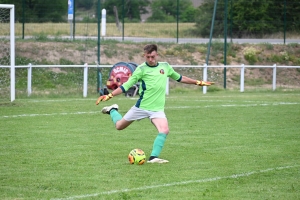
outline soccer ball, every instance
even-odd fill
[[[131,151],[130,152],[128,156],[128,159],[130,164],[134,164],[141,165],[145,163],[146,157],[146,156],[143,150],[139,149],[134,149]]]

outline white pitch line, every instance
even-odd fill
[[[102,195],[108,195],[118,193],[128,192],[135,191],[153,189],[155,188],[168,187],[180,185],[185,185],[195,183],[203,183],[216,181],[224,179],[234,179],[242,177],[245,177],[256,174],[265,173],[271,171],[278,170],[282,170],[292,168],[299,167],[299,165],[294,165],[296,166],[287,166],[271,168],[261,170],[257,171],[253,171],[239,174],[235,174],[228,176],[222,177],[204,178],[206,179],[193,180],[178,182],[169,183],[158,185],[153,185],[135,188],[128,189],[112,190],[104,192],[97,193],[91,194],[81,195],[63,198],[53,198],[50,200],[67,200],[80,199],[92,197],[96,197]]]
[[[46,114],[48,113],[42,114],[24,114],[16,115],[4,116],[0,116],[0,118],[10,118],[25,117],[29,117],[44,116],[48,116],[63,115],[73,115],[88,114],[92,114],[101,113],[101,111],[95,111],[93,112],[82,112],[66,113],[67,112],[61,113],[54,113]]]
[[[52,102],[50,103],[55,102],[68,102],[73,101],[71,102],[78,101],[95,101],[95,99],[90,99],[86,98],[88,99],[56,99],[40,100],[26,100],[29,102],[35,103],[39,103]],[[19,98],[18,100],[20,100]]]
[[[178,106],[172,107],[174,106],[166,107],[166,109],[177,109],[194,108],[203,108],[220,107],[246,107],[263,106],[270,106],[287,105],[295,105],[300,104],[300,103],[288,102],[280,102],[278,103],[265,103],[247,104],[230,104],[218,105],[214,105],[192,106]]]
[[[167,109],[177,109],[196,108],[202,108],[221,107],[246,107],[265,106],[269,106],[288,105],[296,105],[300,104],[300,103],[288,102],[279,102],[277,103],[270,103],[244,104],[232,104],[216,105],[190,106],[176,106],[164,107]],[[63,115],[70,115],[89,114],[93,114],[100,113],[100,111],[91,111],[89,112],[79,112],[69,113],[63,112],[65,113],[59,113],[41,114],[25,114],[13,115],[7,116],[9,115],[1,116],[0,117],[1,118],[8,118],[27,117],[48,116]]]

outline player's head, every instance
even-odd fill
[[[149,44],[145,45],[144,49],[144,53],[147,54],[149,54],[153,52],[154,51],[158,52],[157,51],[157,45],[155,44]]]
[[[156,66],[157,64],[157,45],[153,44],[149,44],[144,47],[144,56],[148,65],[152,66]]]

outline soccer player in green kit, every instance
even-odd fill
[[[140,119],[149,118],[158,131],[158,134],[154,141],[152,151],[148,161],[148,163],[166,163],[170,161],[159,158],[167,136],[169,132],[168,121],[164,112],[165,101],[166,85],[169,77],[181,83],[190,84],[194,84],[200,86],[209,86],[215,83],[212,82],[195,80],[179,74],[166,62],[157,62],[158,55],[157,50],[157,45],[153,44],[149,44],[144,47],[144,57],[146,61],[137,67],[128,81],[110,93],[110,94],[101,96],[97,99],[96,104],[97,105],[102,101],[107,101],[115,96],[125,92],[138,82],[140,83],[139,93],[140,97],[136,103],[123,117],[118,111],[118,105],[114,104],[110,106],[107,106],[102,109],[102,114],[109,114],[117,130],[121,130],[126,128],[133,122]]]

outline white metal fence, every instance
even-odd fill
[[[211,79],[208,75],[208,69],[213,68],[218,68],[222,67],[227,69],[228,68],[239,68],[240,72],[240,78],[239,82],[240,82],[239,88],[240,92],[245,92],[245,69],[250,68],[261,68],[259,69],[267,68],[271,68],[273,73],[272,74],[272,91],[276,90],[277,69],[284,68],[300,68],[300,66],[278,66],[275,64],[271,66],[251,65],[246,65],[242,64],[240,65],[215,66],[209,66],[205,65],[201,66],[187,65],[173,65],[174,68],[184,68],[188,69],[195,68],[202,68],[202,79],[205,81]],[[85,65],[36,65],[28,64],[30,65],[19,66],[15,66],[15,68],[27,68],[27,93],[29,97],[32,93],[32,69],[35,68],[82,68],[83,72],[82,76],[83,78],[82,89],[83,97],[87,97],[88,93],[88,73],[89,68],[98,68],[96,67],[105,68],[111,68],[113,65],[99,65],[101,66],[84,64]],[[11,96],[15,96],[15,88],[11,88]],[[207,87],[203,87],[203,94],[207,94]],[[169,94],[169,84],[168,82],[166,94]],[[9,66],[0,66],[0,68],[9,68]],[[12,80],[15,81],[14,77]],[[14,99],[10,100],[13,101]]]

